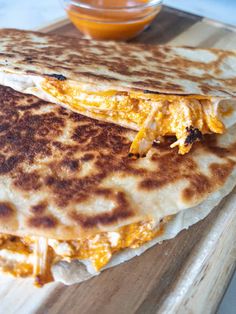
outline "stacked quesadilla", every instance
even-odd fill
[[[234,187],[236,172],[236,127],[231,127],[225,135],[207,135],[203,142],[196,143],[192,151],[184,156],[179,155],[177,149],[170,149],[168,141],[152,147],[145,158],[135,160],[128,157],[129,145],[135,137],[135,132],[121,127],[91,119],[29,95],[24,95],[5,87],[0,87],[1,102],[0,143],[0,267],[3,272],[22,277],[33,276],[37,284],[41,285],[54,279],[68,283],[78,282],[97,274],[105,268],[118,264],[139,254],[156,243],[175,236],[178,232],[205,217],[211,210]]]
[[[150,47],[110,43],[98,44],[82,40],[74,46],[74,40],[30,32],[2,29],[0,43],[0,83],[13,87],[0,86],[0,267],[2,272],[21,277],[33,277],[38,286],[54,280],[69,284],[82,281],[98,274],[103,270],[118,264],[140,254],[158,242],[175,237],[181,231],[205,217],[234,187],[236,174],[236,134],[234,100],[235,94],[234,53],[212,50],[195,50],[190,48]],[[178,121],[184,124],[188,145],[175,142],[181,140],[170,125]],[[138,145],[138,153],[145,151],[146,158],[132,159],[128,153]],[[172,59],[174,55],[179,60],[189,60],[177,69]],[[126,73],[125,64],[132,67],[132,76]],[[194,58],[198,58],[199,68],[193,66]],[[159,127],[170,131],[158,134]],[[186,77],[184,82],[183,74],[186,63]],[[150,105],[145,112],[143,103]],[[189,154],[182,154],[185,147]],[[157,119],[161,115],[170,117]],[[40,96],[43,100],[29,94]],[[161,77],[161,71],[167,75]],[[146,118],[140,118],[144,112]]]
[[[138,131],[130,149],[130,155],[136,157],[145,156],[154,141],[160,142],[164,136],[175,136],[176,140],[170,144],[172,148],[177,146],[180,154],[188,153],[194,142],[201,139],[204,134],[216,133],[221,134],[230,126],[235,119],[235,72],[236,52],[210,49],[200,49],[183,47],[133,45],[109,42],[105,43],[84,40],[15,30],[0,31],[0,83],[11,87],[21,92],[33,94],[45,100],[62,105],[79,113],[102,121],[111,122]]]

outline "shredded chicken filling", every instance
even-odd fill
[[[4,272],[6,272],[18,277],[34,276],[36,286],[41,286],[46,283],[52,281],[51,266],[56,263],[62,260],[70,261],[74,259],[82,260],[86,259],[91,261],[94,267],[97,271],[106,266],[114,254],[126,248],[136,248],[162,234],[164,230],[164,226],[171,218],[167,215],[156,227],[151,220],[131,224],[120,228],[114,232],[104,232],[90,236],[84,239],[79,239],[66,241],[51,239],[47,239],[43,237],[20,237],[8,235],[0,235],[0,269]]]
[[[190,96],[181,96],[165,95],[137,92],[133,91],[129,92],[121,92],[112,90],[91,92],[83,90],[74,82],[65,80],[61,81],[51,78],[47,78],[42,83],[42,88],[59,101],[67,105],[74,110],[86,115],[90,113],[96,118],[128,126],[139,131],[132,144],[130,150],[130,155],[135,156],[145,156],[155,140],[160,140],[161,137],[168,136],[176,136],[176,140],[170,147],[178,146],[180,154],[185,154],[190,150],[194,142],[201,139],[201,136],[193,136],[191,141],[187,140],[191,133],[205,134],[214,133],[223,133],[225,129],[223,124],[219,119],[210,97],[194,95]]]

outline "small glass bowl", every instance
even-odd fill
[[[89,37],[98,40],[128,40],[136,36],[147,27],[148,27],[153,20],[160,11],[161,9],[162,0],[151,0],[147,1],[145,0],[121,1],[124,3],[128,3],[124,6],[119,6],[119,0],[115,1],[109,1],[114,3],[112,7],[111,4],[107,5],[108,0],[86,0],[82,1],[74,0],[63,0],[64,6],[69,18],[76,27],[83,33]]]

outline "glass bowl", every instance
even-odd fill
[[[81,1],[75,0],[64,0],[63,3],[68,16],[74,25],[83,33],[89,37],[98,40],[127,40],[136,36],[147,27],[148,27],[153,20],[160,11],[162,2],[161,0],[85,0]]]

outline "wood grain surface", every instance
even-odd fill
[[[148,250],[144,254],[114,268],[104,271],[101,275],[81,284],[69,286],[65,286],[56,283],[50,284],[41,289],[33,288],[30,280],[0,279],[0,313],[20,313],[55,314],[59,313],[74,314],[97,314],[162,313],[181,313],[214,313],[222,297],[236,265],[236,189],[216,207],[207,218],[188,229],[183,231],[174,239],[167,241]],[[163,9],[153,24],[149,28],[133,41],[138,42],[157,44],[186,45],[204,47],[216,47],[226,49],[236,49],[236,33],[235,28],[166,7]],[[77,37],[83,36],[67,21],[62,21],[43,29],[42,31]]]

